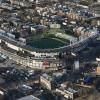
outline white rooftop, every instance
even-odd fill
[[[15,100],[41,100],[32,95],[28,95],[30,96],[26,96]]]

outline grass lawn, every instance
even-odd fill
[[[63,46],[68,45],[68,43],[66,43],[60,40],[61,39],[51,38],[39,38],[39,39],[28,41],[27,44],[28,45],[35,48],[46,49],[57,48]]]

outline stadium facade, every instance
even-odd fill
[[[8,50],[11,54],[9,55],[14,55],[10,57],[15,60],[17,62],[26,66],[29,66],[30,67],[42,69],[47,68],[57,68],[61,66],[64,66],[64,63],[55,57],[59,55],[59,53],[73,52],[77,52],[82,50],[87,47],[89,43],[93,43],[91,42],[93,41],[97,38],[99,34],[97,32],[92,34],[88,37],[78,41],[72,44],[58,48],[50,49],[44,49],[32,48],[26,45],[25,44],[15,40],[15,39],[12,38],[7,36],[6,32],[0,32],[0,44],[2,49],[3,47],[3,50],[7,51],[6,54],[8,54]],[[16,52],[21,52],[21,55],[16,55],[18,54]],[[23,53],[25,56],[21,57],[23,58],[19,57],[22,56]],[[14,52],[12,52],[13,50]],[[27,54],[27,57],[26,55]]]

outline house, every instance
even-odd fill
[[[75,90],[70,88],[66,89],[67,88],[63,89],[61,88],[57,88],[56,91],[57,92],[64,96],[64,97],[68,99],[71,98],[72,100],[78,97],[79,95],[78,96],[78,91]]]
[[[40,81],[41,85],[49,90],[51,90],[55,88],[55,82],[52,77],[45,73],[44,74],[43,73],[41,77],[40,75]]]

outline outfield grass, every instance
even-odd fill
[[[39,39],[28,41],[27,44],[28,45],[35,48],[46,49],[56,48],[61,47],[69,44],[65,42],[64,42],[59,39],[53,38],[39,38]]]

